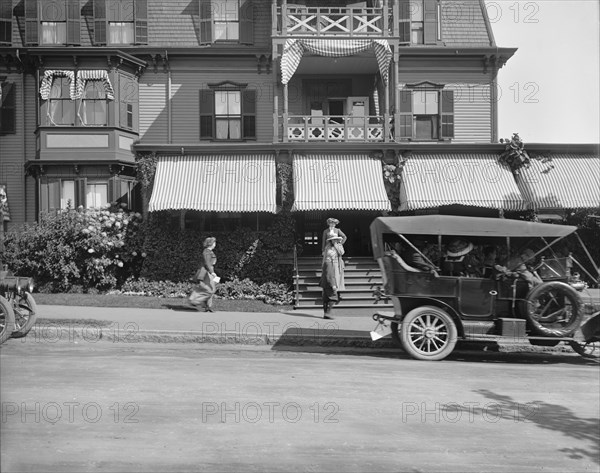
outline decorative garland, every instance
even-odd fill
[[[293,165],[286,163],[277,163],[277,177],[281,186],[282,202],[283,207],[284,207],[291,202],[293,195],[293,186],[292,182],[293,176]]]
[[[554,168],[551,157],[543,156],[538,157],[530,156],[524,148],[525,146],[518,133],[514,133],[511,139],[500,139],[500,143],[506,143],[505,149],[501,154],[499,158],[500,163],[508,165],[513,173],[516,175],[520,174],[520,169],[528,169],[531,165],[531,158],[541,161],[544,164],[546,164],[546,168],[541,172],[547,173]]]
[[[138,155],[136,159],[136,177],[137,181],[141,184],[144,189],[148,189],[152,187],[155,175],[158,158],[154,152],[143,156]]]

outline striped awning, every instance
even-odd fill
[[[494,154],[441,154],[415,154],[409,157],[402,171],[402,178],[400,194],[400,210],[411,210],[432,208],[454,204],[506,210],[521,210],[527,208],[509,167],[498,163],[498,156]]]
[[[517,184],[523,196],[533,209],[565,209],[600,208],[600,157],[595,155],[549,154],[550,161],[531,160],[531,166],[527,169],[522,169],[516,177]]]
[[[40,84],[40,95],[43,100],[48,100],[50,93],[53,81],[55,77],[66,77],[69,79],[70,87],[70,99],[73,100],[77,97],[75,79],[75,72],[71,70],[46,70]]]
[[[382,164],[380,160],[371,158],[367,154],[355,155],[323,154],[310,154],[294,157],[293,178],[295,200],[291,211],[336,210],[363,210],[390,211],[391,207],[383,181]]]
[[[172,210],[188,210],[230,212],[267,212],[276,213],[276,172],[274,155],[260,155],[242,156],[213,155],[205,156],[176,156],[160,157],[157,164],[153,190],[149,205],[149,211]]]
[[[104,85],[107,100],[114,100],[114,91],[107,72],[106,70],[82,70],[77,72],[76,89],[76,98],[82,98],[85,86],[88,81],[95,80],[102,81]]]
[[[292,77],[298,67],[303,55],[307,51],[316,55],[330,57],[336,57],[351,56],[371,48],[374,50],[383,81],[387,84],[388,80],[389,68],[392,57],[392,52],[387,40],[334,40],[298,39],[288,39],[285,44],[281,59],[282,84],[287,84]]]

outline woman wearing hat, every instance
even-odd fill
[[[342,257],[344,253],[344,249],[342,245],[343,237],[338,235],[333,234],[328,236],[323,254],[322,273],[319,285],[322,287],[323,297],[324,318],[328,319],[332,318],[330,315],[333,304],[340,301],[339,291],[345,289],[344,278],[344,264]]]
[[[216,288],[217,276],[214,270],[214,266],[217,260],[215,253],[213,251],[216,246],[216,238],[209,237],[204,240],[203,244],[204,250],[203,250],[201,267],[196,273],[195,278],[198,283],[189,297],[189,302],[199,310],[202,309],[207,312],[214,312],[213,305],[213,299]]]
[[[328,218],[326,222],[328,227],[324,230],[323,234],[322,243],[322,254],[324,255],[327,245],[329,237],[335,235],[341,237],[340,245],[344,245],[347,239],[347,238],[343,231],[335,226],[339,224],[339,220],[332,218]]]
[[[443,274],[451,276],[481,277],[480,271],[481,265],[478,259],[473,253],[474,247],[472,243],[460,238],[456,238],[447,245],[445,258],[443,264]]]

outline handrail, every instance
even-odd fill
[[[293,268],[295,284],[295,305],[297,306],[299,302],[299,272],[298,268],[297,249],[296,245],[294,243],[293,250]]]
[[[282,118],[284,133],[284,141],[302,141],[306,142],[315,141],[325,142],[338,141],[377,142],[390,141],[391,135],[386,141],[386,131],[391,134],[390,127],[385,125],[385,116],[379,115],[361,116],[343,115],[322,115],[318,116],[306,115],[289,115]]]

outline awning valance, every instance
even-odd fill
[[[402,178],[400,194],[400,210],[413,210],[431,208],[454,204],[506,210],[521,210],[527,208],[509,168],[499,163],[495,154],[441,154],[415,154],[409,157],[402,171]]]
[[[270,155],[231,156],[221,155],[211,155],[207,156],[176,156],[160,157],[157,164],[153,190],[149,205],[149,211],[170,210],[188,210],[230,212],[276,212],[276,180],[275,157]]]
[[[86,83],[91,80],[99,80],[103,81],[106,94],[106,98],[109,100],[114,100],[114,91],[108,75],[107,71],[103,70],[82,70],[77,72],[76,89],[76,98],[82,98],[83,94]]]
[[[41,81],[40,90],[40,95],[43,100],[48,100],[50,93],[53,81],[55,77],[66,77],[69,79],[70,89],[70,99],[74,101],[77,97],[75,79],[75,72],[70,70],[47,70],[44,72],[44,76]]]
[[[307,51],[316,55],[330,57],[336,57],[351,56],[371,48],[374,50],[382,78],[385,84],[388,80],[389,68],[392,56],[392,52],[387,40],[334,40],[298,39],[288,39],[285,44],[281,59],[282,83],[287,84],[295,72],[298,67],[303,55]]]
[[[295,200],[291,211],[334,210],[364,210],[387,211],[392,209],[384,186],[381,161],[365,155],[310,154],[305,156],[294,156],[294,194]]]
[[[535,209],[565,209],[600,208],[600,157],[596,155],[551,154],[551,161],[544,162],[532,159],[529,169],[521,169],[516,177],[517,185],[526,201]]]

